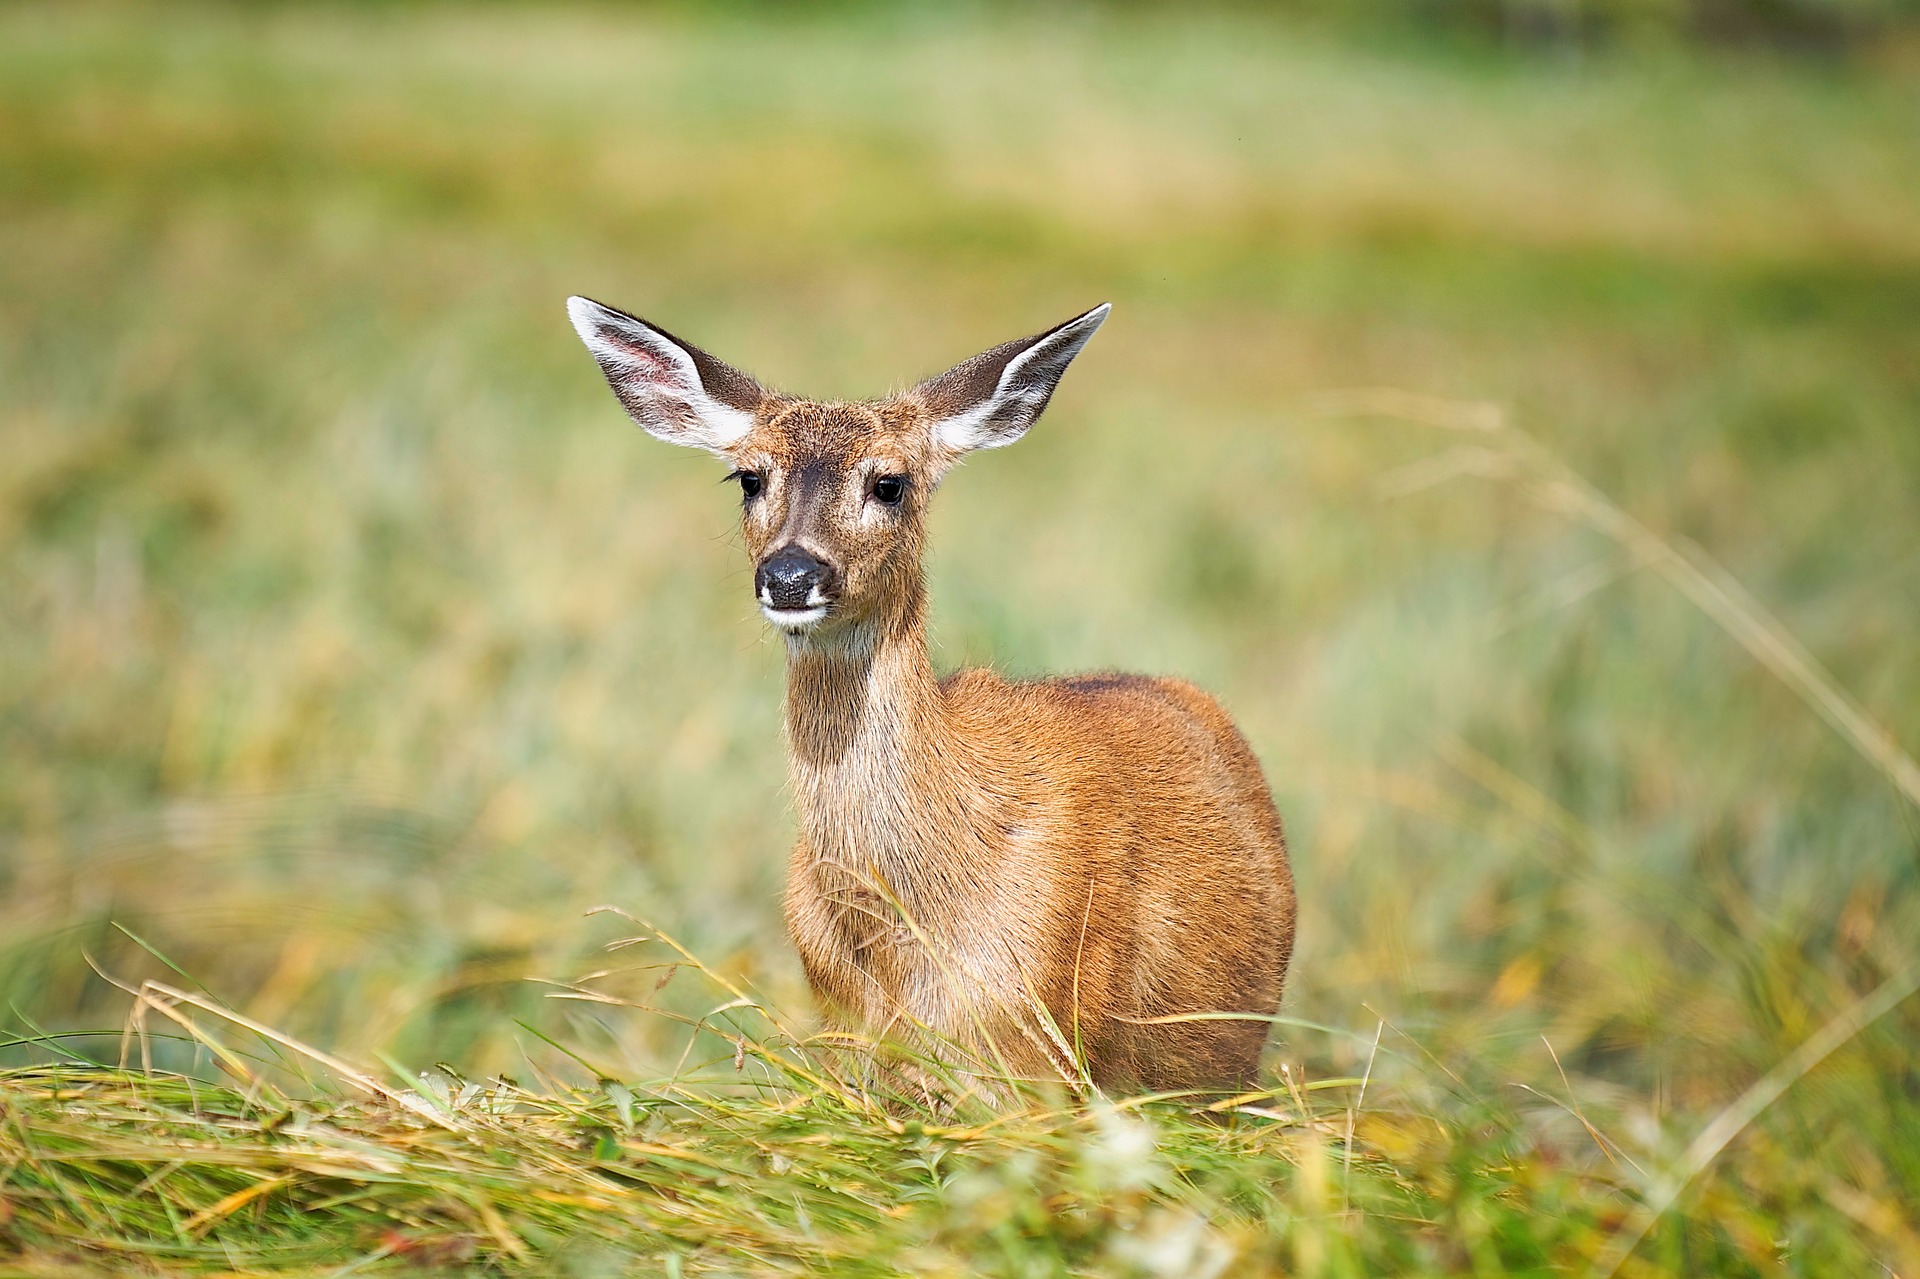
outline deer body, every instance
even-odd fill
[[[1252,1078],[1290,958],[1296,908],[1281,827],[1256,759],[1223,710],[1201,690],[1176,680],[1110,674],[1015,684],[980,669],[936,679],[926,648],[922,557],[926,496],[962,452],[1013,442],[1039,415],[1065,367],[1106,315],[1104,306],[1050,332],[997,347],[908,393],[870,404],[821,404],[779,395],[644,321],[574,298],[574,322],[630,412],[650,433],[720,453],[743,481],[745,530],[762,611],[787,635],[787,736],[800,834],[790,859],[787,922],[812,986],[832,1017],[881,1033],[934,1033],[1031,1077],[1089,1076],[1102,1087],[1238,1086]],[[1244,1019],[1165,1020],[1204,1013],[1243,1013]]]

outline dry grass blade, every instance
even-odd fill
[[[343,1082],[400,1107],[437,1126],[450,1131],[460,1131],[460,1125],[454,1118],[417,1096],[391,1088],[329,1053],[306,1044],[272,1027],[204,998],[157,981],[148,980],[140,989],[140,997],[159,1011],[174,1015],[173,1005],[185,1004],[232,1023],[321,1065]],[[176,1020],[192,1031],[189,1020],[175,1016]],[[222,1053],[223,1061],[233,1054]]]
[[[252,1186],[233,1192],[216,1203],[190,1217],[183,1225],[183,1231],[190,1235],[199,1234],[216,1221],[293,1180],[293,1175],[265,1178]]]
[[[1348,1193],[1346,1187],[1350,1185],[1352,1172],[1352,1160],[1355,1132],[1359,1109],[1364,1106],[1367,1087],[1370,1083],[1378,1055],[1380,1038],[1384,1031],[1385,1021],[1379,1021],[1358,1090],[1347,1111],[1347,1122],[1343,1152],[1343,1197]]]
[[[1908,800],[1920,807],[1920,765],[1900,746],[1889,729],[1875,721],[1802,644],[1729,573],[1692,542],[1670,543],[1616,506],[1585,481],[1569,473],[1544,489],[1547,503],[1577,516],[1621,544],[1639,561],[1651,567],[1712,618],[1768,670],[1791,688],[1848,742],[1888,777]]]
[[[1778,619],[1696,544],[1666,540],[1617,505],[1534,438],[1508,423],[1496,406],[1475,402],[1457,402],[1380,388],[1318,396],[1309,406],[1323,415],[1387,417],[1436,427],[1497,435],[1497,446],[1465,446],[1402,468],[1382,484],[1385,492],[1402,495],[1461,476],[1520,481],[1542,506],[1575,517],[1622,546],[1637,562],[1653,569],[1703,611],[1888,778],[1911,803],[1920,808],[1920,764],[1839,683]]]

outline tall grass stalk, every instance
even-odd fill
[[[1544,508],[1574,517],[1620,544],[1635,565],[1650,567],[1682,593],[1802,699],[1916,806],[1920,808],[1920,764],[1902,748],[1889,728],[1876,722],[1777,618],[1771,615],[1736,579],[1692,541],[1665,539],[1626,512],[1530,435],[1511,424],[1500,405],[1447,401],[1389,388],[1324,393],[1313,402],[1316,410],[1333,416],[1358,415],[1393,417],[1448,430],[1484,433],[1498,437],[1493,447],[1465,446],[1407,465],[1381,480],[1382,492],[1401,497],[1464,474],[1519,484]]]

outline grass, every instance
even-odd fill
[[[1575,1177],[1514,1177],[1498,1167],[1469,1183],[1413,1181],[1377,1157],[1341,1167],[1338,1123],[1224,1125],[1113,1108],[1040,1109],[1001,1124],[958,1127],[890,1118],[860,1097],[803,1092],[788,1097],[623,1089],[563,1092],[474,1087],[446,1106],[444,1127],[350,1104],[289,1109],[280,1097],[96,1072],[10,1080],[33,1145],[18,1190],[40,1256],[68,1251],[290,1273],[352,1273],[384,1263],[574,1274],[649,1272],[935,1274],[1103,1272],[1165,1274],[1290,1273],[1295,1264],[1327,1273],[1460,1266],[1474,1251],[1524,1265],[1573,1257],[1597,1206]],[[1490,1231],[1481,1216],[1513,1196],[1529,1207],[1553,1204],[1530,1231]]]
[[[1900,54],[1811,66],[1758,55],[1592,55],[1580,63],[1366,46],[1248,14],[853,10],[805,19],[613,9],[17,5],[0,14],[0,1026],[0,1273],[332,1273],[1919,1274],[1920,823],[1911,758],[1920,725],[1920,167]],[[1028,441],[964,468],[936,504],[932,570],[936,654],[1025,673],[1113,667],[1185,674],[1220,694],[1263,757],[1293,838],[1304,915],[1295,971],[1260,1096],[1134,1101],[1036,1089],[1009,1112],[930,1109],[818,1037],[776,907],[785,842],[779,658],[755,619],[717,475],[625,427],[558,310],[578,290],[654,317],[777,383],[816,394],[867,394],[1110,297],[1117,309]]]
[[[1689,1273],[1735,1273],[1780,1260],[1776,1204],[1717,1198],[1710,1224],[1661,1229],[1678,1195],[1783,1091],[1920,987],[1920,975],[1890,982],[1826,1028],[1707,1127],[1672,1170],[1649,1175],[1570,1099],[1563,1103],[1604,1159],[1561,1162],[1510,1107],[1459,1092],[1432,1109],[1366,1099],[1386,1026],[1378,1026],[1360,1079],[1312,1079],[1288,1066],[1272,1089],[1216,1098],[1169,1095],[1118,1100],[1028,1087],[1019,1106],[982,1105],[955,1089],[936,1107],[872,1069],[871,1045],[801,1037],[662,933],[628,940],[655,944],[732,996],[698,1023],[732,1039],[731,1060],[679,1064],[671,1077],[640,1083],[601,1078],[592,1087],[468,1080],[440,1065],[403,1092],[180,988],[144,983],[122,1054],[152,1052],[148,1013],[178,1025],[185,1041],[217,1058],[235,1083],[73,1062],[0,1075],[9,1123],[0,1150],[9,1167],[6,1225],[23,1247],[17,1275],[65,1275],[85,1266],[336,1276],[387,1267],[517,1273],[1145,1274],[1618,1273],[1650,1235]],[[1855,1194],[1841,1211],[1897,1238],[1900,1206]],[[286,1093],[269,1079],[306,1058],[327,1067],[335,1084]],[[208,1023],[248,1028],[268,1053],[245,1053]]]

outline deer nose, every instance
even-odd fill
[[[773,609],[796,610],[821,607],[828,603],[827,594],[833,586],[833,572],[831,566],[797,545],[788,545],[774,553],[761,563],[756,574],[756,595],[762,604]]]

